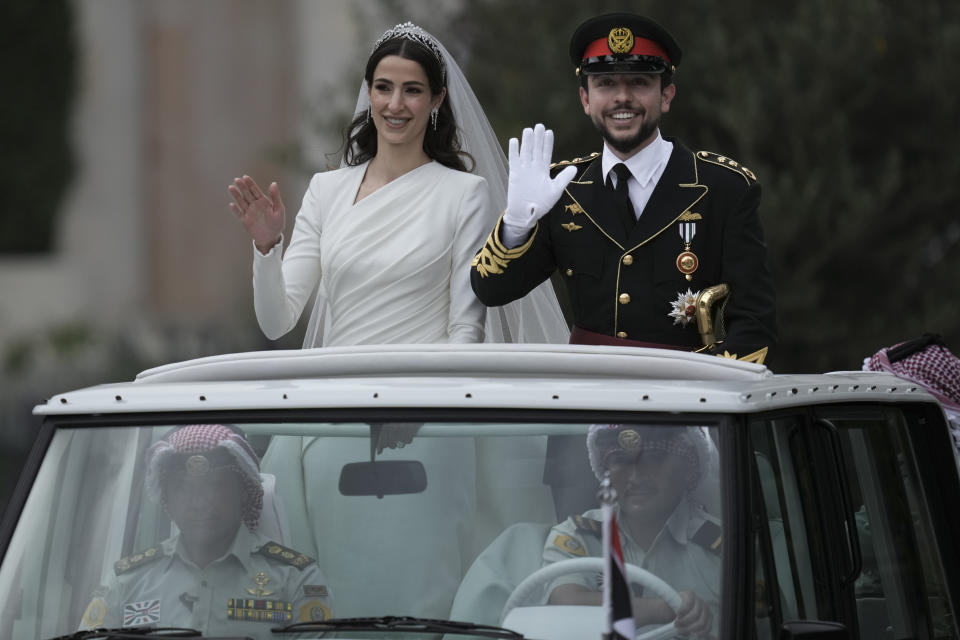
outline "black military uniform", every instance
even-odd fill
[[[775,295],[758,213],[761,189],[754,173],[734,160],[708,151],[690,151],[675,139],[667,139],[674,145],[669,160],[636,224],[629,230],[617,208],[614,191],[604,184],[599,153],[554,165],[555,171],[574,163],[578,172],[555,206],[541,219],[524,244],[510,249],[503,244],[499,222],[472,264],[471,283],[478,298],[488,306],[500,306],[525,295],[557,270],[567,286],[575,328],[570,342],[596,342],[597,335],[606,338],[599,343],[656,346],[695,350],[704,346],[692,311],[697,292],[723,282],[730,288],[722,316],[727,337],[712,352],[763,362],[767,350],[775,341]],[[589,20],[575,34],[570,48],[573,61],[596,72],[655,72],[672,74],[681,53],[670,35],[647,19],[627,14],[614,14]],[[672,61],[641,53],[613,54],[614,36],[622,38],[629,34],[629,42],[654,39]],[[581,59],[588,46],[594,55],[609,31],[608,55]]]

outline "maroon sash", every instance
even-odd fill
[[[656,348],[686,351],[690,351],[689,347],[637,341],[593,332],[574,326],[571,332],[569,343],[574,344],[612,346],[622,346]]]

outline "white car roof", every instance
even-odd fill
[[[856,371],[821,374],[774,374],[762,365],[686,352],[643,348],[521,344],[473,344],[465,345],[385,345],[226,354],[169,364],[141,372],[133,382],[102,385],[59,394],[33,410],[39,415],[259,409],[440,407],[444,408],[585,409],[661,411],[748,412],[808,404],[871,400],[877,402],[936,401],[917,385],[888,374]]]

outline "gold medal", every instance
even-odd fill
[[[692,280],[692,274],[697,270],[699,263],[697,256],[691,251],[690,251],[688,246],[685,251],[681,252],[676,259],[676,265],[679,271],[685,275],[685,277],[688,281]]]
[[[701,219],[701,215],[693,212],[685,212],[680,218],[679,231],[684,244],[684,251],[679,254],[676,260],[676,266],[679,271],[684,274],[687,281],[692,281],[692,275],[697,269],[699,265],[699,261],[696,255],[690,250],[692,241],[696,233],[696,224],[695,220]]]

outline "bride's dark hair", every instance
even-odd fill
[[[472,164],[473,158],[461,149],[457,133],[457,125],[448,99],[444,99],[439,107],[436,128],[428,121],[423,142],[423,149],[430,158],[448,167],[462,171],[468,171],[464,158],[470,158]],[[401,37],[387,40],[374,50],[367,62],[364,75],[368,87],[372,86],[374,71],[381,60],[388,55],[394,55],[417,62],[423,69],[427,77],[431,93],[434,97],[444,90],[443,72],[440,64],[430,49],[415,41]],[[368,116],[368,112],[364,111],[356,116],[347,129],[346,136],[345,164],[352,166],[358,165],[373,158],[377,152],[377,132],[372,120]]]

